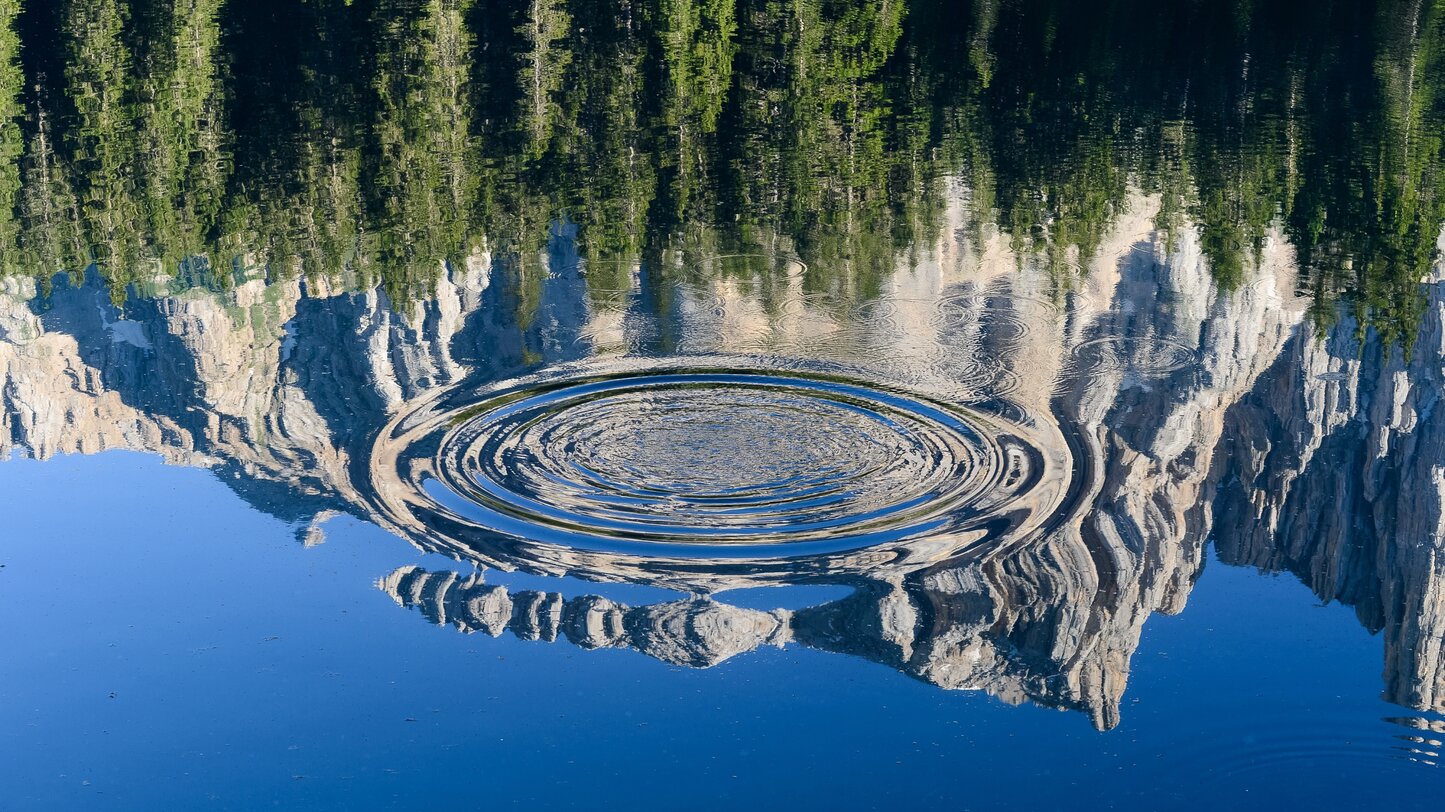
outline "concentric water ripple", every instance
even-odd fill
[[[939,354],[934,365],[952,378],[969,385],[982,394],[996,397],[1010,395],[1024,383],[1014,367],[1027,345],[1036,325],[1052,325],[1058,315],[1057,307],[1048,301],[1007,293],[969,291],[945,296],[938,301],[928,322],[936,330]]]
[[[1162,377],[1196,363],[1199,355],[1193,348],[1179,341],[1163,338],[1102,337],[1081,343],[1072,350],[1069,374],[1073,377],[1085,377],[1101,373],[1126,372],[1150,378]]]
[[[479,531],[519,541],[531,555],[555,561],[593,553],[678,566],[687,562],[812,561],[831,572],[914,557],[926,561],[984,544],[1002,543],[1039,526],[1057,508],[1067,490],[1071,468],[1067,446],[1057,437],[1045,439],[1016,414],[985,412],[846,377],[783,369],[724,367],[660,367],[589,374],[580,367],[491,388],[474,404],[399,421],[416,425],[395,433],[394,468],[412,491],[405,510],[431,532],[475,549]],[[605,568],[616,562],[592,560],[589,566]],[[515,557],[518,543],[503,545]]]
[[[502,405],[485,404],[445,441],[440,471],[454,491],[494,513],[497,525],[510,525],[509,517],[568,530],[649,540],[727,544],[764,539],[767,544],[791,543],[845,532],[908,532],[928,529],[928,520],[968,503],[976,509],[1038,473],[1028,454],[1001,440],[965,414],[918,400],[843,383],[766,374],[693,372],[581,381],[506,398]]]

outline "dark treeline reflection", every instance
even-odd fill
[[[1090,257],[1135,190],[1160,196],[1159,229],[1197,229],[1217,283],[1229,289],[1248,281],[1269,228],[1283,229],[1326,323],[1341,295],[1388,338],[1409,341],[1422,304],[1417,284],[1433,256],[1445,209],[1439,189],[1445,4],[1435,0],[1209,2],[934,0],[0,0],[0,252],[7,272],[49,277],[95,266],[117,297],[160,277],[224,287],[239,273],[326,275],[356,286],[384,285],[395,300],[427,295],[441,269],[479,250],[532,258],[559,217],[576,224],[586,259],[761,248],[795,252],[809,266],[809,284],[863,295],[900,254],[937,238],[951,193],[968,202],[971,228],[999,227],[1022,253],[1046,261],[1064,284]],[[527,262],[513,263],[526,288]]]

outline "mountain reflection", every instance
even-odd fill
[[[212,466],[243,499],[294,524],[302,541],[323,539],[320,523],[339,511],[384,524],[421,546],[491,567],[668,585],[675,577],[633,562],[530,546],[458,547],[429,527],[400,527],[378,509],[376,459],[365,452],[373,436],[410,400],[596,350],[592,337],[616,331],[615,354],[669,333],[716,344],[809,349],[797,325],[834,323],[866,337],[886,329],[898,366],[920,365],[939,341],[958,357],[985,347],[1022,376],[1008,397],[1077,428],[1081,494],[1057,528],[1027,544],[991,555],[872,566],[843,601],[786,614],[746,611],[707,600],[634,608],[540,593],[517,595],[451,574],[401,570],[384,580],[388,592],[440,622],[537,639],[564,637],[586,647],[631,647],[669,662],[703,666],[761,645],[789,642],[866,657],[941,686],[984,688],[1005,698],[1086,710],[1100,727],[1113,727],[1142,625],[1151,613],[1181,611],[1212,535],[1224,561],[1295,572],[1323,597],[1351,603],[1369,628],[1386,630],[1387,697],[1412,708],[1442,709],[1439,536],[1442,504],[1436,492],[1440,327],[1445,298],[1439,283],[1424,287],[1429,305],[1408,361],[1372,331],[1362,347],[1347,315],[1320,341],[1306,322],[1307,302],[1280,294],[1293,286],[1286,252],[1264,263],[1260,283],[1221,293],[1188,234],[1166,255],[1158,235],[1110,240],[1063,310],[1029,306],[1048,274],[973,258],[900,265],[880,302],[894,304],[883,322],[802,297],[769,320],[758,297],[779,292],[761,278],[670,281],[662,313],[642,289],[595,304],[575,267],[545,280],[531,322],[519,322],[487,256],[438,282],[436,296],[399,313],[382,294],[312,290],[303,282],[246,282],[226,294],[198,291],[129,301],[123,316],[100,283],[73,287],[61,280],[42,298],[29,282],[7,282],[1,348],[6,398],[3,454],[51,455],[126,447],[158,452],[175,463]],[[971,338],[936,316],[938,303],[966,290],[989,290],[1026,319],[996,330],[985,312]],[[1189,362],[1161,371],[1130,355],[1168,339],[1193,348]],[[1113,339],[1114,363],[1081,365],[1078,351]],[[567,256],[570,237],[558,231],[550,255]],[[742,573],[718,575],[718,584],[754,582]],[[856,346],[815,342],[825,356]]]
[[[1073,3],[702,0],[175,2],[0,3],[0,458],[136,449],[214,471],[242,498],[320,543],[327,518],[347,513],[478,567],[658,585],[699,596],[645,607],[492,585],[477,577],[403,567],[380,581],[399,603],[461,630],[638,651],[665,662],[704,668],[764,645],[798,645],[870,659],[937,686],[1086,712],[1102,730],[1114,727],[1145,620],[1182,611],[1212,539],[1223,562],[1295,574],[1323,599],[1346,602],[1385,643],[1384,697],[1406,707],[1445,713],[1445,320],[1441,100],[1445,10],[1437,3],[1110,4],[1108,14]],[[783,573],[703,562],[694,570],[523,540],[468,537],[394,508],[412,496],[390,445],[419,407],[569,361],[715,355],[844,365],[944,401],[999,403],[1049,428],[1073,465],[1048,498],[1049,523],[1016,544],[966,553],[918,539],[899,555],[856,555],[839,568]],[[801,610],[752,611],[703,595],[741,585],[841,582],[849,597]]]

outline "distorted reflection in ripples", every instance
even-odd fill
[[[435,545],[438,526],[466,555],[487,557],[489,550],[536,547],[545,560],[566,551],[632,557],[637,567],[693,570],[693,587],[708,583],[707,566],[725,561],[756,573],[809,572],[836,577],[886,563],[905,569],[986,546],[1000,547],[1038,533],[1062,508],[1074,467],[1057,428],[1038,424],[1027,411],[1007,403],[955,405],[803,364],[760,366],[761,358],[697,357],[678,362],[573,365],[474,394],[460,389],[413,412],[403,411],[378,445],[379,476],[395,468],[402,481],[378,480],[376,491],[394,496],[385,504],[394,521]],[[488,530],[511,540],[487,543]]]

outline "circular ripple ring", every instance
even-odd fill
[[[678,370],[558,380],[498,395],[456,416],[437,453],[435,470],[443,487],[427,488],[439,504],[466,519],[501,532],[583,548],[636,550],[640,543],[671,555],[795,555],[855,549],[985,522],[1038,480],[1044,466],[1036,449],[988,417],[911,395],[833,378],[741,370]]]

